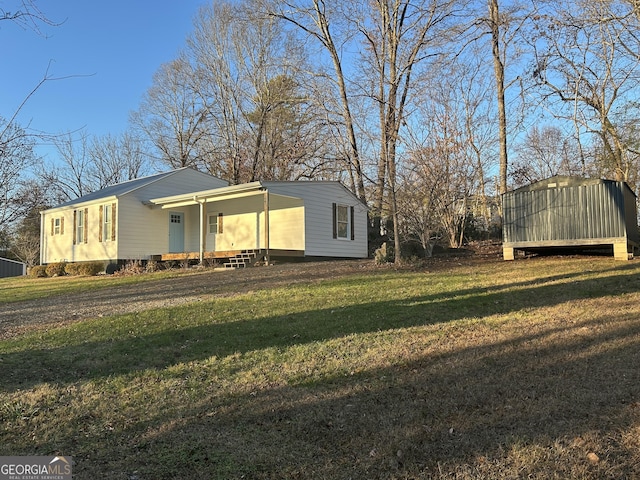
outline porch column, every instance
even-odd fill
[[[206,248],[206,215],[205,200],[198,200],[200,212],[200,234],[199,261],[201,265],[204,260],[204,255]]]
[[[264,227],[265,237],[265,250],[266,248],[265,257],[265,261],[268,266],[270,262],[270,256],[269,251],[270,247],[269,242],[270,242],[269,237],[269,229],[270,225],[269,216],[269,194],[268,190],[264,190],[264,213],[265,223]]]

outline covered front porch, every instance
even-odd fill
[[[252,255],[269,264],[271,256],[304,256],[304,201],[299,198],[271,193],[260,181],[249,184],[239,185],[182,195],[152,199],[148,203],[149,208],[167,210],[168,238],[166,251],[156,256],[160,260],[196,261],[215,260],[234,263],[243,256]]]

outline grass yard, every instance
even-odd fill
[[[607,479],[640,478],[640,261],[614,262],[611,258],[557,257],[506,262],[461,260],[426,269],[369,268],[331,279],[297,282],[170,307],[20,330],[20,334],[0,340],[0,455],[73,455],[76,479],[477,479],[562,478]],[[0,283],[2,295],[46,296],[47,279]]]

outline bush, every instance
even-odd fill
[[[47,277],[46,269],[46,265],[38,265],[31,267],[28,272],[28,275],[31,277],[38,278],[42,278]]]
[[[157,261],[151,260],[149,260],[146,264],[145,268],[145,272],[147,273],[151,273],[156,272],[160,270],[160,265]]]
[[[79,268],[80,264],[76,263],[67,263],[65,266],[65,273],[72,276],[79,275]]]
[[[93,261],[95,262],[87,262],[79,264],[79,274],[89,276],[95,276],[105,271],[105,266],[103,262]]]
[[[394,260],[393,247],[389,246],[385,241],[381,247],[374,252],[374,260],[376,264],[383,264],[391,262]]]
[[[47,265],[45,270],[47,275],[47,276],[51,277],[60,276],[64,276],[65,274],[65,270],[66,262],[61,262],[57,263],[52,263]]]
[[[143,265],[141,260],[128,260],[121,269],[114,273],[118,275],[124,276],[131,275],[137,275],[145,273],[145,268]]]
[[[105,272],[107,275],[111,275],[116,273],[120,270],[121,266],[116,263],[111,262],[107,264],[105,268]]]

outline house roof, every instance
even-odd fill
[[[191,169],[189,167],[184,167],[166,172],[138,178],[112,185],[60,204],[51,208],[51,210],[94,201],[106,198],[119,197],[140,189],[176,174],[182,171]]]
[[[589,178],[574,176],[569,176],[558,175],[534,182],[528,185],[522,186],[505,194],[511,194],[525,192],[530,192],[540,190],[545,190],[551,188],[558,188],[584,186],[608,183],[621,183],[624,187],[628,189],[633,193],[633,191],[626,182],[620,182],[613,180],[598,178]]]
[[[343,186],[340,182],[334,181],[256,181],[248,183],[234,185],[206,190],[151,199],[146,203],[151,206],[166,208],[174,208],[180,206],[195,205],[202,201],[209,201],[224,200],[260,194],[276,186],[297,185],[302,184],[313,187],[322,184],[328,184],[337,185],[346,190],[349,194],[353,195],[350,191]],[[277,193],[281,196],[288,196],[280,192]]]
[[[107,197],[120,196],[145,186],[174,174],[177,170],[167,172],[144,177],[138,178],[106,187],[102,189],[95,191],[77,198],[60,204],[52,208],[58,208],[92,201]]]

